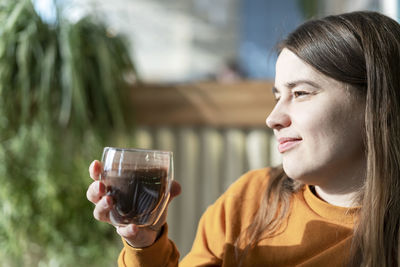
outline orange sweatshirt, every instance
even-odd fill
[[[347,256],[350,250],[353,227],[357,212],[356,208],[344,208],[331,205],[321,200],[310,191],[310,187],[306,186],[293,196],[292,209],[289,217],[282,230],[272,237],[261,240],[257,246],[248,253],[244,266],[271,266],[275,267],[288,266],[343,266],[346,262]],[[204,213],[199,223],[195,240],[192,249],[179,265],[191,267],[196,266],[236,266],[234,243],[240,232],[244,230],[251,222],[266,188],[270,169],[250,171],[237,181],[212,205]],[[152,266],[156,267],[167,266],[178,266],[179,253],[173,242],[168,239],[167,234],[168,230],[165,224],[163,234],[152,246],[141,249],[132,248],[125,242],[118,260],[119,266]]]

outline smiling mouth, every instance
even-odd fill
[[[281,153],[283,153],[293,148],[301,142],[303,140],[300,138],[279,138],[278,141],[278,151]]]

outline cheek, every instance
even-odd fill
[[[317,153],[316,149],[323,151],[330,150],[332,146],[338,145],[348,138],[353,132],[357,131],[358,135],[360,131],[358,122],[357,124],[354,119],[349,115],[347,107],[326,104],[328,105],[322,105],[311,107],[311,106],[306,110],[299,111],[294,114],[292,122],[294,127],[295,127],[307,145],[307,149],[312,149],[313,153]]]
[[[363,132],[363,121],[361,118],[360,114],[355,114],[346,107],[340,106],[316,113],[312,116],[304,114],[298,114],[299,121],[300,133],[305,141],[307,152],[323,158],[335,157],[336,154],[347,153],[347,150],[359,149],[363,142],[362,140]]]
[[[330,135],[334,131],[336,131],[335,126],[339,125],[340,121],[335,114],[329,114],[320,110],[310,109],[305,112],[301,111],[296,113],[293,117],[292,124],[296,127],[303,139],[307,141],[310,139],[314,139],[318,137],[326,137]]]

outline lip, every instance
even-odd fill
[[[297,145],[302,141],[302,138],[286,137],[280,137],[282,138],[278,138],[278,151],[281,153],[283,153],[293,148]]]

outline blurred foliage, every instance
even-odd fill
[[[315,17],[318,13],[318,9],[319,5],[318,6],[319,1],[317,0],[299,0],[300,9],[302,10],[303,14],[305,19],[310,19]]]
[[[45,24],[37,14],[29,0],[14,1],[1,1],[0,8],[0,197],[0,266],[115,266],[120,246],[114,227],[96,221],[92,216],[93,206],[86,198],[86,190],[91,181],[88,174],[88,166],[92,160],[101,156],[102,147],[106,145],[128,145],[130,129],[129,114],[129,83],[126,78],[136,75],[134,66],[129,55],[124,37],[111,35],[103,24],[90,17],[85,17],[74,23],[58,18],[56,23],[51,25]]]

